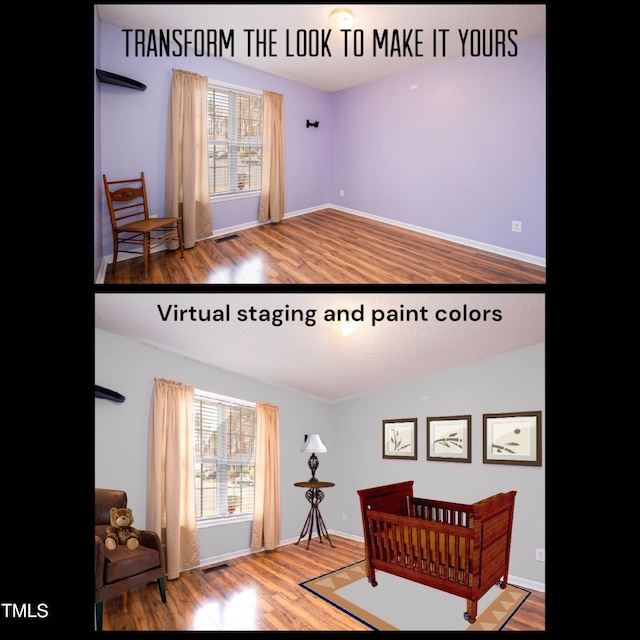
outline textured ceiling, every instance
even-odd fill
[[[541,343],[545,340],[545,317],[544,294],[524,293],[312,293],[213,293],[99,294],[95,295],[96,327],[238,374],[331,401],[335,401],[440,370]],[[352,335],[344,337],[336,324],[324,320],[326,310],[348,310],[363,311],[363,318]],[[192,320],[191,307],[197,317],[202,312],[223,313],[217,322]],[[437,310],[443,310],[444,322],[437,319]],[[182,320],[176,321],[176,312],[184,311]],[[405,313],[416,310],[417,320]],[[373,324],[374,310],[381,319]],[[229,320],[224,319],[229,305]]]
[[[151,30],[179,29],[222,30],[226,36],[233,30],[234,49],[232,57],[229,46],[221,48],[223,58],[329,92],[334,92],[421,67],[431,63],[462,55],[462,39],[457,33],[476,30],[478,36],[493,44],[492,55],[503,55],[503,51],[495,46],[500,31],[516,30],[511,36],[514,41],[546,32],[546,4],[390,4],[348,5],[314,4],[139,4],[97,4],[100,20],[125,28]],[[336,6],[347,6],[356,18],[351,30],[362,30],[362,51],[357,50],[351,33],[346,56],[344,48],[344,36],[335,27],[326,42],[327,46],[314,49],[313,29],[319,34],[330,28],[329,15]],[[383,46],[375,46],[374,29],[378,32],[379,43],[383,30],[387,30],[387,56]],[[273,40],[274,45],[257,50],[257,34],[265,41]],[[433,49],[434,29],[438,36],[438,48],[435,55]],[[445,52],[442,51],[442,30],[447,30]],[[471,35],[467,35],[467,56],[472,49]],[[507,39],[506,50],[513,53],[513,46]],[[298,31],[302,32],[300,48],[298,44]],[[275,30],[270,38],[265,35],[270,30]],[[394,42],[394,30],[397,30],[398,40]],[[411,30],[406,46],[404,37]],[[254,29],[250,36],[245,30]]]

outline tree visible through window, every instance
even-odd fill
[[[256,412],[255,405],[224,399],[196,390],[194,398],[194,429],[196,501],[196,515],[197,519],[210,518],[227,518],[231,516],[252,514],[254,505],[254,480]]]
[[[253,190],[261,190],[262,154],[262,94],[222,87],[210,84],[208,92],[208,137],[209,159],[209,187],[211,196],[235,194]]]

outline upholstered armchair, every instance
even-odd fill
[[[135,550],[131,550],[125,545],[118,545],[114,550],[110,550],[105,546],[106,530],[110,523],[110,507],[124,508],[127,504],[127,496],[124,491],[95,488],[95,612],[96,630],[102,631],[103,601],[123,593],[134,587],[157,581],[162,602],[166,604],[164,559],[160,538],[155,532],[140,530],[139,537],[139,545]]]

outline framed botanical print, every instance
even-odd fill
[[[405,418],[401,419],[389,419],[383,420],[382,444],[383,448],[383,458],[390,459],[404,459],[417,460],[417,418]]]
[[[483,414],[483,462],[487,464],[500,464],[542,466],[542,455],[541,410],[532,412],[520,412],[489,414]]]
[[[427,460],[471,463],[471,415],[461,415],[459,416],[437,417],[427,417]]]

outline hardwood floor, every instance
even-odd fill
[[[375,284],[388,285],[411,284],[546,284],[546,268],[468,247],[376,221],[330,209],[322,210],[286,219],[277,224],[269,224],[240,231],[224,240],[210,239],[199,242],[180,257],[180,252],[165,251],[151,254],[149,276],[145,279],[142,257],[119,260],[115,277],[110,264],[103,284],[225,285],[229,284],[310,285]]]
[[[363,543],[331,535],[334,548],[314,538],[308,550],[302,545],[289,544],[275,550],[230,559],[221,564],[223,568],[208,572],[198,569],[182,573],[178,579],[166,582],[167,604],[162,604],[156,583],[133,589],[123,596],[110,599],[104,603],[103,629],[121,631],[345,631],[370,630],[367,626],[299,586],[300,582],[363,559],[364,555]],[[545,627],[545,594],[533,591],[506,626],[503,631],[543,631]]]

